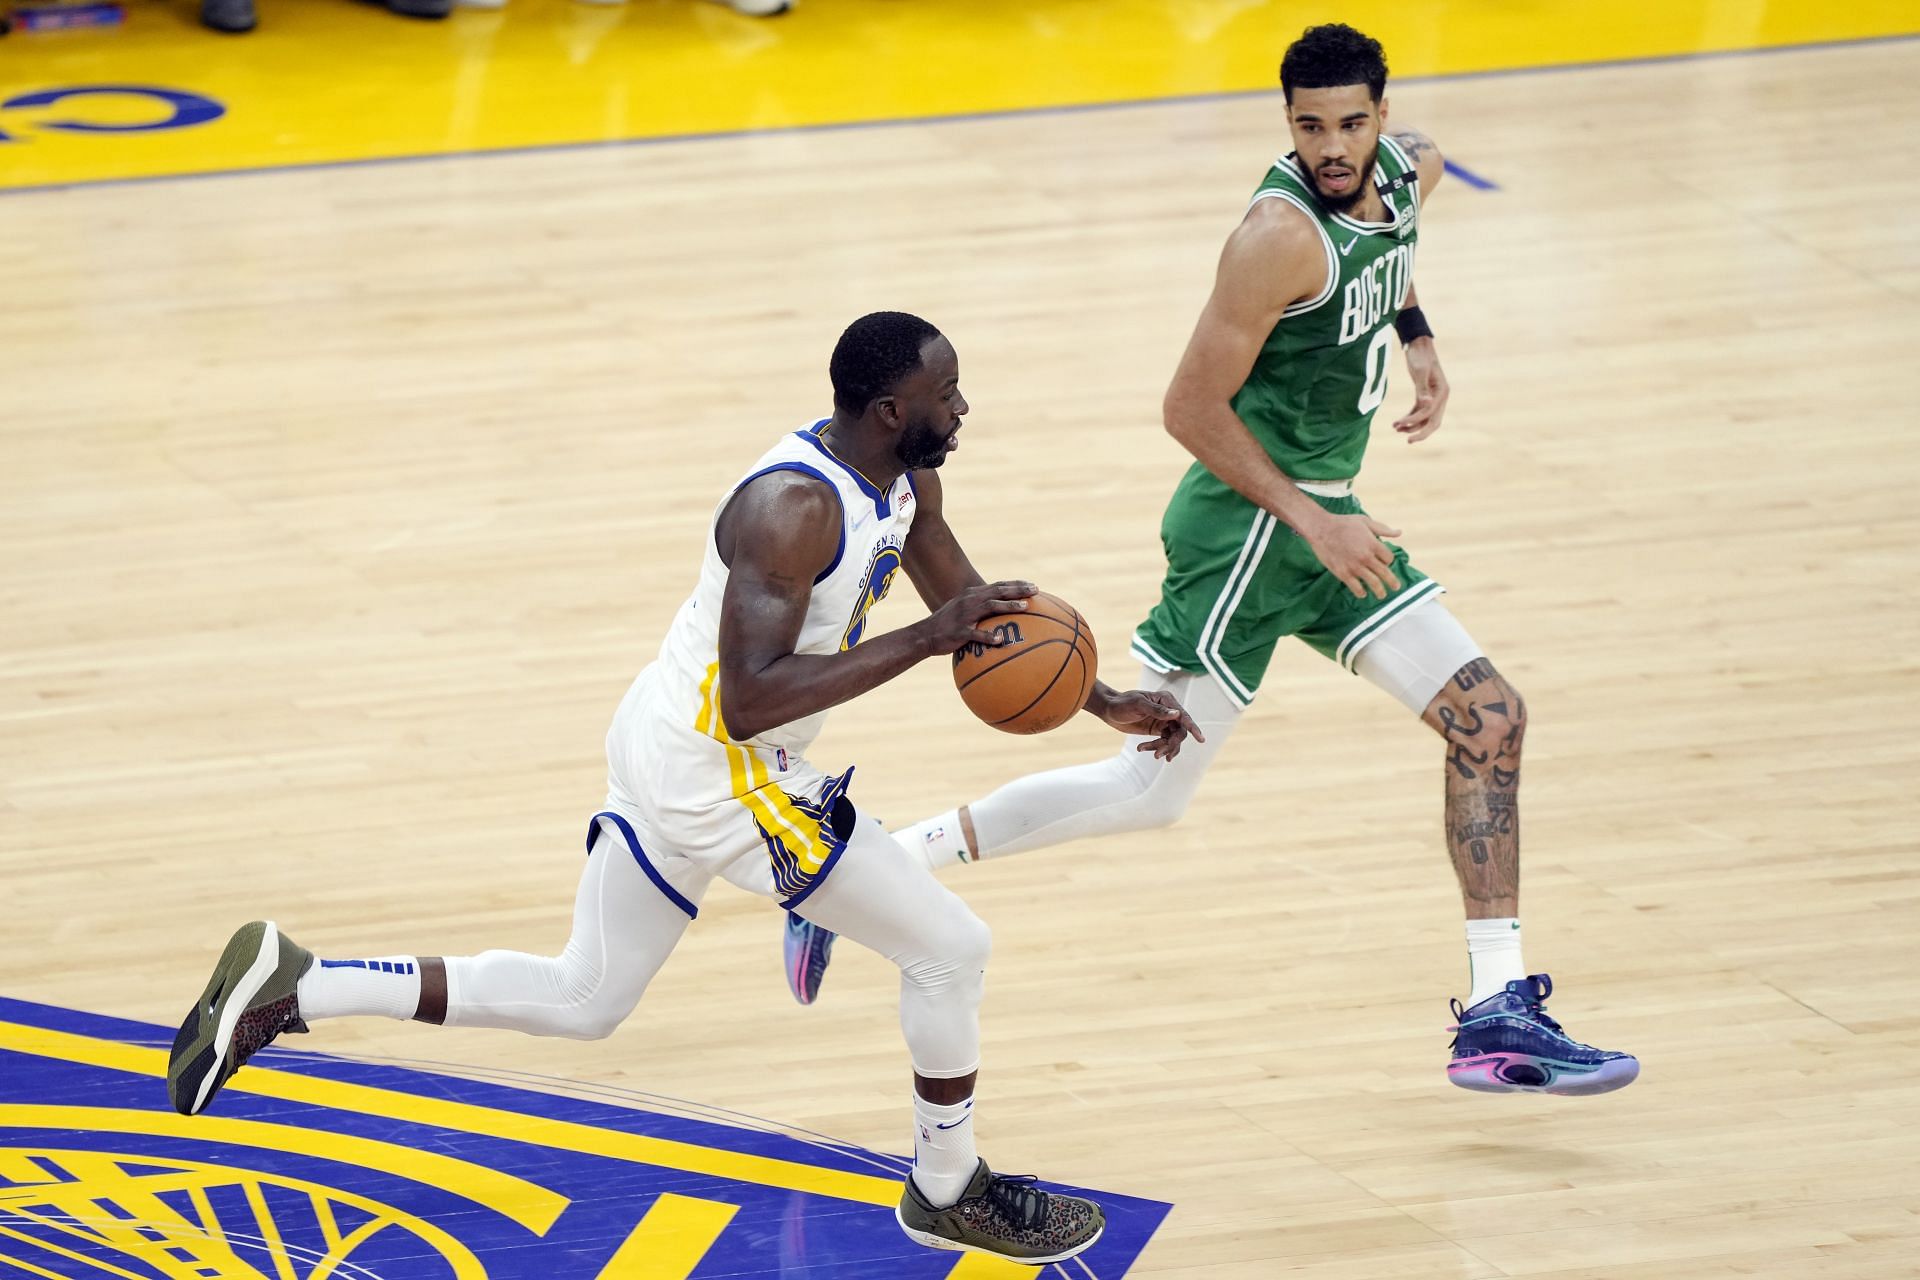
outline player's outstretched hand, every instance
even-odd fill
[[[1183,707],[1169,692],[1132,690],[1110,694],[1097,713],[1105,723],[1126,734],[1147,736],[1149,740],[1140,744],[1138,750],[1151,752],[1157,759],[1172,760],[1188,737],[1204,743],[1205,736]]]
[[[929,654],[951,654],[971,643],[994,647],[1003,642],[976,626],[982,620],[999,614],[1023,612],[1026,608],[1026,600],[1039,591],[1035,584],[1025,581],[1003,581],[965,589],[920,624],[925,628]]]
[[[1328,515],[1325,521],[1301,532],[1320,563],[1338,578],[1356,598],[1364,599],[1370,594],[1385,599],[1400,588],[1400,583],[1392,568],[1393,552],[1381,539],[1400,536],[1399,531],[1363,513]]]
[[[1421,442],[1438,430],[1450,395],[1450,387],[1440,365],[1432,338],[1420,338],[1407,345],[1404,352],[1410,376],[1416,392],[1416,400],[1409,412],[1394,423],[1394,429],[1407,437],[1409,443]]]

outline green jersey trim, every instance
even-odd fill
[[[1162,674],[1171,674],[1177,670],[1174,664],[1154,650],[1137,630],[1132,637],[1130,648],[1134,656],[1146,666]]]
[[[1235,675],[1219,650],[1232,618],[1258,569],[1278,524],[1276,517],[1264,510],[1257,510],[1239,556],[1201,630],[1196,653],[1203,666],[1218,679],[1231,699],[1244,707],[1251,704],[1254,694]]]
[[[1362,235],[1399,235],[1418,213],[1419,197],[1417,171],[1394,141],[1382,134],[1381,142],[1407,174],[1408,182],[1399,190],[1411,193],[1408,199],[1409,207],[1403,209],[1393,192],[1380,190],[1381,198],[1392,218],[1384,222],[1370,222],[1350,217],[1346,214],[1327,210],[1324,215],[1346,229]],[[1311,189],[1305,170],[1294,155],[1281,157],[1275,167],[1306,189]],[[1376,165],[1374,178],[1377,189],[1386,185]]]
[[[1419,203],[1420,191],[1418,167],[1403,147],[1392,136],[1382,135],[1382,141],[1389,149],[1411,179],[1406,189],[1412,192],[1416,208]]]
[[[1429,578],[1423,580],[1352,629],[1336,648],[1334,660],[1350,672],[1357,673],[1357,661],[1362,651],[1394,622],[1415,605],[1443,593],[1445,589],[1438,581]]]

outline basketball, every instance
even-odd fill
[[[967,707],[987,725],[1015,734],[1038,734],[1061,726],[1082,708],[1097,676],[1097,650],[1090,628],[1078,611],[1058,597],[1041,591],[1028,599],[1026,611],[990,616],[977,625],[1001,642],[995,646],[968,644],[953,656],[954,681]]]

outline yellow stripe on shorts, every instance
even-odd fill
[[[733,742],[727,734],[717,686],[719,663],[710,664],[701,686],[701,709],[695,725],[698,731],[720,743],[728,756],[732,796],[746,807],[762,831],[777,840],[804,875],[819,871],[830,853],[818,821],[800,812],[780,787],[770,785],[770,776],[759,756]],[[796,844],[804,853],[795,853]]]

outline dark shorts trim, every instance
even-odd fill
[[[657,889],[692,919],[697,917],[698,908],[670,885],[654,865],[640,843],[632,826],[623,816],[611,811],[601,811],[591,819],[586,841],[588,852],[590,856],[601,819],[610,820],[622,834],[635,860]]]

